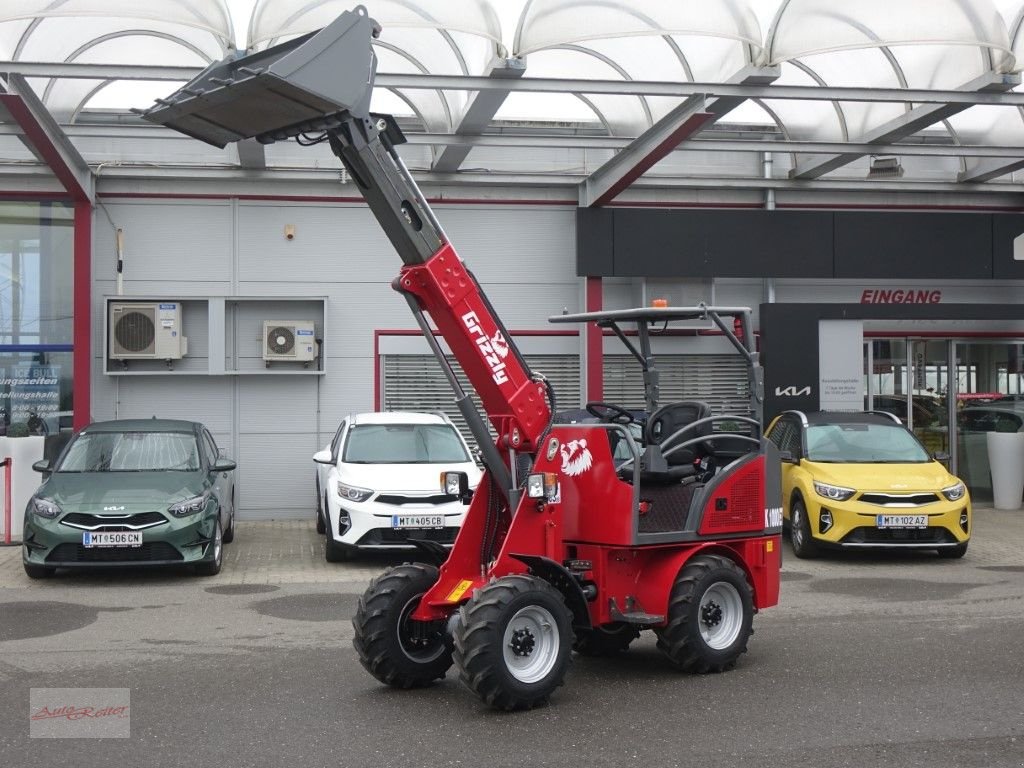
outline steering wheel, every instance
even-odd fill
[[[623,408],[615,405],[602,402],[588,402],[585,407],[586,411],[606,423],[615,423],[625,425],[634,422],[634,414]]]

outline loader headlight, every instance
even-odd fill
[[[557,474],[553,473],[535,473],[529,475],[527,479],[526,488],[528,497],[534,499],[542,499],[549,502],[558,496],[558,483]]]
[[[816,493],[820,496],[833,501],[845,501],[852,497],[856,492],[854,489],[845,488],[815,481],[813,484]]]
[[[942,489],[941,493],[950,501],[956,501],[962,499],[966,492],[966,486],[961,482],[955,483],[955,485]]]

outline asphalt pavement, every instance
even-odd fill
[[[841,553],[815,561],[797,560],[785,546],[781,604],[756,616],[750,648],[735,670],[720,675],[682,676],[669,667],[646,632],[625,655],[611,660],[576,657],[564,685],[544,708],[522,713],[493,713],[453,677],[425,690],[394,691],[379,684],[361,669],[352,647],[351,615],[368,579],[402,558],[373,557],[353,564],[327,564],[311,522],[241,522],[220,576],[202,579],[184,571],[61,572],[53,579],[33,583],[22,574],[18,548],[0,548],[0,766],[340,766],[356,768],[459,766],[702,766],[1020,768],[1024,760],[1024,513],[978,509],[971,548],[963,560],[941,560],[932,553],[892,554]],[[96,688],[130,690],[129,738],[30,738],[33,688]]]

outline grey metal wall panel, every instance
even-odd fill
[[[230,202],[221,201],[183,202],[185,201],[155,201],[122,203],[109,202],[104,205],[113,221],[124,230],[125,280],[194,280],[201,282],[230,280],[231,274],[232,234],[232,211]],[[112,277],[115,260],[115,232],[108,226],[97,226],[94,238],[94,261],[100,269],[106,264]],[[98,222],[104,222],[106,217],[99,217]],[[101,277],[105,274],[101,271],[96,274]]]
[[[233,380],[227,378],[202,376],[173,377],[147,376],[143,377],[119,377],[117,384],[117,400],[116,417],[121,418],[148,418],[153,417],[193,420],[202,422],[214,433],[229,433],[232,429]]]
[[[238,280],[262,283],[279,283],[321,281],[328,283],[388,283],[397,274],[401,262],[368,209],[362,205],[336,204],[279,204],[244,202],[238,208]],[[289,241],[283,233],[286,224],[295,225],[295,238]]]
[[[268,377],[247,376],[238,378],[239,413],[244,415],[239,424],[239,435],[258,434],[313,433],[316,426],[317,400],[317,384],[315,377],[301,376],[278,376]]]
[[[238,500],[241,518],[273,517],[304,517],[308,515],[311,521],[315,503],[313,454],[318,450],[310,434],[247,433],[240,443],[237,459],[239,465],[238,486]]]

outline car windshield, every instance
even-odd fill
[[[895,424],[855,423],[837,423],[809,426],[806,433],[807,447],[807,459],[812,461],[834,463],[918,463],[930,461],[928,453],[912,434],[902,427]]]
[[[69,446],[67,451],[56,472],[130,472],[153,471],[197,471],[200,467],[196,437],[188,433],[166,432],[100,432],[80,434]]]
[[[468,454],[454,427],[446,424],[365,424],[352,427],[347,437],[342,460],[349,463],[415,464],[469,462]]]

